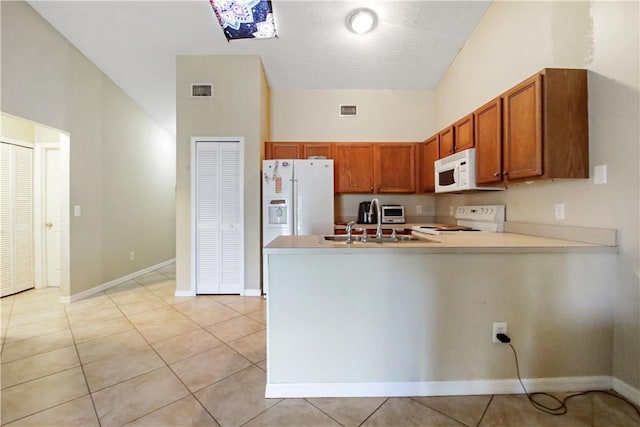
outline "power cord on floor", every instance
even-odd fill
[[[588,394],[597,393],[606,394],[622,401],[629,405],[637,414],[640,418],[640,410],[631,402],[625,398],[609,391],[599,390],[590,390],[570,395],[561,400],[551,394],[544,392],[537,392],[529,393],[523,383],[521,378],[518,359],[516,350],[510,342],[510,338],[504,334],[497,334],[496,336],[501,343],[508,344],[513,352],[518,380],[525,394],[533,407],[548,414],[559,416],[564,415],[568,412],[567,403],[570,399]],[[537,396],[544,396],[551,399],[558,404],[554,406],[548,406],[539,402],[534,398]]]

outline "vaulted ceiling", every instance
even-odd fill
[[[310,1],[272,0],[278,35],[278,39],[262,39],[227,41],[207,0],[185,0],[179,1],[29,1],[38,12],[164,127],[175,136],[176,118],[175,83],[175,55],[260,55],[270,87],[276,89],[420,89],[435,87],[443,74],[490,5],[490,1]],[[373,32],[360,36],[346,28],[347,15],[354,9],[366,6],[376,11],[379,23]]]

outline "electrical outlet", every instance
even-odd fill
[[[136,255],[134,250],[129,253],[129,257],[130,261],[136,260],[135,259]]]
[[[558,220],[564,220],[565,218],[565,204],[563,203],[557,203],[554,205],[555,211],[555,219]]]
[[[495,343],[500,343],[500,341],[496,337],[498,333],[507,334],[507,323],[505,322],[495,322],[493,323],[492,336],[492,342]]]
[[[416,205],[416,214],[421,214],[422,212],[422,205]]]
[[[453,206],[449,206],[449,215],[452,216],[454,215],[454,208]]]

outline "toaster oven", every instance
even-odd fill
[[[404,206],[400,205],[382,205],[381,210],[382,214],[382,218],[381,222],[388,224],[405,224],[405,219]]]

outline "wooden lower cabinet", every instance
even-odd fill
[[[435,135],[428,139],[421,144],[420,145],[420,152],[419,156],[420,160],[419,171],[419,180],[420,184],[419,193],[431,193],[435,192],[435,171],[434,162],[440,158],[439,149],[439,135]]]

